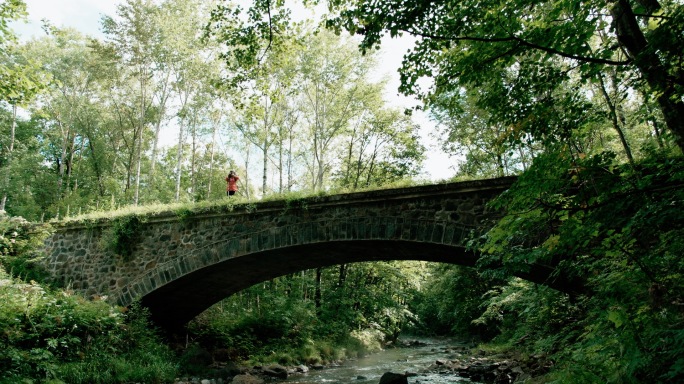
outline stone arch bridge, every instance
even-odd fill
[[[487,211],[486,203],[509,187],[514,178],[494,179],[440,184],[279,201],[224,205],[204,210],[162,213],[138,217],[122,218],[87,224],[62,223],[46,242],[47,257],[45,263],[53,279],[88,297],[100,296],[125,307],[138,299],[150,309],[153,321],[162,327],[171,328],[183,325],[207,308],[227,296],[260,282],[302,270],[345,263],[386,260],[421,260],[473,266],[478,257],[466,249],[465,242],[470,234],[487,228],[496,213]],[[549,279],[551,268],[533,266],[523,278],[563,289],[562,284]]]

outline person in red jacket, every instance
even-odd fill
[[[235,172],[231,170],[225,180],[226,180],[227,184],[227,195],[230,196],[234,195],[238,189],[238,187],[237,183],[239,179]]]

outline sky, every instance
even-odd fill
[[[100,28],[100,20],[102,15],[111,15],[115,14],[117,4],[121,2],[114,0],[23,0],[27,4],[28,18],[28,23],[14,23],[14,30],[21,36],[41,34],[41,20],[46,19],[56,26],[61,27],[68,26],[90,35],[98,35]]]
[[[41,26],[44,19],[58,27],[72,27],[88,35],[96,37],[102,37],[100,21],[103,15],[115,15],[117,5],[123,1],[117,0],[24,0],[27,6],[28,15],[27,22],[19,22],[13,23],[13,29],[23,39],[27,39],[33,36],[39,36],[43,33]],[[376,70],[375,76],[379,78],[387,76],[389,81],[385,97],[391,104],[400,107],[409,107],[417,105],[417,101],[398,95],[399,77],[396,70],[401,65],[402,56],[411,47],[411,40],[407,38],[401,39],[387,39],[383,41],[381,52],[381,65]],[[433,181],[439,181],[447,179],[455,174],[453,167],[456,162],[443,152],[431,136],[435,129],[435,124],[422,112],[416,112],[413,120],[422,127],[421,136],[424,144],[427,148],[427,159],[424,163],[425,177]]]

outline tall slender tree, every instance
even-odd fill
[[[308,149],[311,155],[307,158],[311,189],[322,190],[333,166],[334,158],[333,148],[337,145],[340,138],[348,129],[352,121],[352,117],[361,114],[363,107],[362,98],[373,97],[373,93],[365,93],[369,72],[375,59],[370,55],[360,56],[350,41],[342,39],[328,32],[318,34],[309,36],[299,59],[300,80],[298,81],[301,100],[303,122],[308,132]]]
[[[160,39],[160,31],[159,26],[156,22],[159,9],[152,0],[128,0],[117,7],[117,19],[107,16],[103,17],[103,31],[115,48],[121,59],[131,72],[138,82],[139,92],[137,97],[138,109],[137,123],[135,139],[135,179],[133,203],[137,205],[140,199],[140,186],[142,167],[143,145],[144,131],[150,119],[149,115],[152,107],[152,82],[156,71],[159,67],[156,60],[157,45]]]

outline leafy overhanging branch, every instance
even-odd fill
[[[620,66],[632,64],[633,59],[623,60],[613,60],[597,57],[583,56],[562,51],[562,50],[546,46],[532,42],[517,36],[512,36],[496,38],[488,37],[466,36],[442,36],[426,33],[414,33],[418,37],[457,43],[464,41],[470,41],[486,43],[501,43],[518,42],[519,46],[523,46],[554,55],[587,63]],[[515,53],[512,48],[508,53],[509,55]],[[408,30],[401,30],[405,33],[412,33]]]

